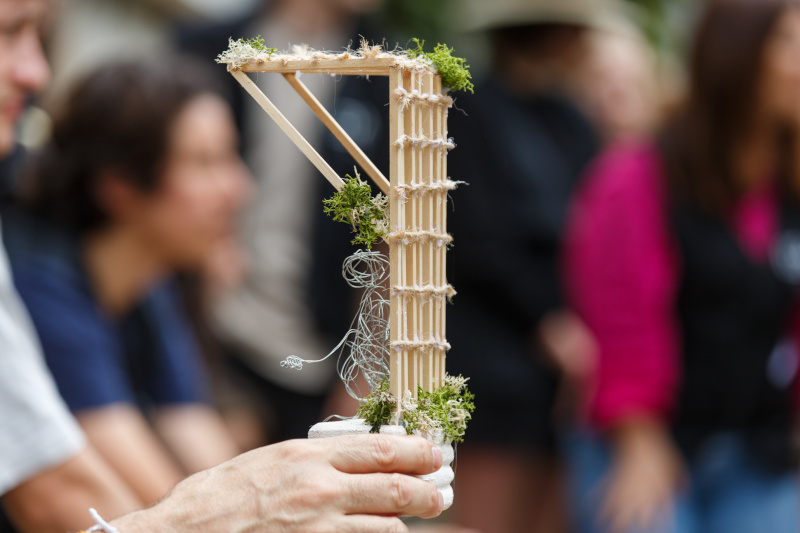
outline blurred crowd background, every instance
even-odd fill
[[[358,46],[361,38],[393,48],[410,46],[413,38],[450,45],[471,63],[475,94],[458,94],[448,127],[458,147],[449,155],[449,176],[469,184],[452,193],[450,279],[459,292],[448,312],[448,371],[468,377],[478,405],[464,444],[457,447],[454,507],[434,523],[413,524],[420,531],[507,533],[627,532],[797,532],[800,513],[794,433],[798,359],[794,346],[800,250],[800,7],[787,0],[69,0],[58,3],[47,43],[54,79],[25,110],[18,150],[2,163],[4,236],[18,288],[31,313],[59,388],[92,442],[145,502],[157,501],[179,478],[261,445],[305,436],[310,425],[332,414],[352,416],[357,406],[337,380],[335,358],[297,372],[279,365],[289,354],[316,360],[333,349],[350,326],[359,296],[341,278],[341,263],[352,251],[348,230],[323,217],[321,200],[333,192],[324,179],[214,59],[233,38],[259,36],[281,51],[299,43],[324,51]],[[305,75],[305,82],[384,173],[389,150],[387,80]],[[354,163],[281,77],[260,75],[255,81],[342,176]]]

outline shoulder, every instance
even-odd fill
[[[643,142],[621,144],[607,149],[596,158],[588,167],[586,177],[579,193],[577,202],[583,205],[606,206],[610,208],[628,207],[635,209],[642,206],[642,201],[649,207],[663,203],[665,194],[661,156],[656,148],[651,142]]]
[[[65,228],[45,219],[30,213],[15,205],[3,205],[2,210],[3,229],[2,236],[12,267],[15,271],[22,271],[34,266],[48,271],[61,278],[71,278],[79,275],[79,242],[77,236]]]

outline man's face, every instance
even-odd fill
[[[42,35],[46,19],[52,6],[50,0],[0,0],[0,157],[7,155],[14,146],[15,127],[25,104],[27,97],[43,88],[49,78],[50,71],[42,49]]]

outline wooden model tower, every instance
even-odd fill
[[[384,52],[380,47],[363,46],[359,51],[334,54],[301,50],[293,54],[277,54],[273,51],[261,51],[232,43],[231,48],[218,59],[291,139],[338,191],[344,181],[301,135],[248,76],[248,72],[281,74],[292,86],[379,188],[389,199],[390,232],[385,238],[390,248],[390,390],[399,400],[407,390],[416,398],[418,386],[430,391],[444,384],[446,351],[450,348],[446,338],[446,302],[455,292],[446,279],[446,251],[453,239],[447,234],[446,206],[449,191],[456,185],[447,176],[447,152],[455,146],[447,136],[447,114],[454,101],[444,93],[440,76],[430,64],[403,55]],[[390,143],[390,176],[388,181],[300,80],[299,73],[369,76],[389,76]]]

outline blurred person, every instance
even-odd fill
[[[793,532],[800,530],[800,501],[796,442],[792,441],[799,403],[797,382],[799,334],[798,308],[800,205],[800,168],[796,154],[800,120],[800,6],[795,0],[721,0],[708,5],[697,30],[691,61],[689,93],[683,108],[668,122],[656,141],[620,147],[603,155],[594,165],[575,203],[564,260],[571,302],[597,338],[600,358],[588,397],[588,429],[580,431],[571,444],[574,514],[580,532],[722,533]]]
[[[95,451],[88,447],[81,430],[64,405],[43,360],[33,326],[13,286],[5,249],[0,246],[0,494],[3,507],[25,530],[44,530],[56,523],[61,530],[87,523],[86,508],[92,505],[108,515],[117,515],[134,509],[137,501],[124,484],[117,480]],[[43,88],[49,79],[49,68],[42,52],[41,38],[51,21],[51,3],[45,0],[0,0],[0,154],[4,189],[11,187],[15,181],[16,165],[8,164],[9,158],[18,159],[19,149],[15,144],[16,126],[29,96]]]
[[[620,17],[618,29],[594,29],[588,37],[588,53],[581,69],[582,80],[577,86],[576,96],[582,107],[595,125],[605,144],[635,140],[651,134],[659,121],[665,103],[670,97],[670,89],[662,84],[664,76],[659,76],[654,52],[634,25]]]
[[[249,258],[248,268],[242,281],[216,299],[214,314],[219,333],[234,362],[234,377],[249,385],[261,407],[268,442],[305,436],[310,426],[321,419],[326,398],[337,382],[334,359],[307,366],[300,372],[282,368],[279,363],[293,353],[307,359],[319,359],[337,344],[320,335],[311,309],[319,295],[308,289],[314,251],[312,247],[313,219],[322,209],[317,200],[318,185],[324,181],[318,171],[252,99],[247,97],[243,111],[243,133],[244,155],[255,176],[253,198],[242,219],[240,235]],[[268,45],[283,50],[292,45],[303,44],[319,50],[339,50],[352,43],[359,17],[379,7],[381,0],[276,0],[267,5],[265,11],[242,30],[245,36],[262,35]],[[310,143],[318,148],[322,143],[324,127],[282,76],[262,75],[255,78],[259,86]],[[302,80],[328,109],[340,110],[340,103],[336,99],[340,86],[334,77],[307,75]],[[348,301],[338,301],[333,304],[339,314]],[[340,272],[340,262],[334,270]]]
[[[507,1],[496,3],[474,2],[474,28],[487,32],[491,45],[491,71],[488,79],[475,85],[475,95],[458,96],[449,124],[458,147],[448,157],[448,173],[455,179],[469,183],[453,193],[454,207],[450,225],[454,240],[449,276],[458,291],[454,306],[448,311],[448,339],[453,347],[447,361],[449,373],[468,375],[479,406],[466,442],[459,446],[456,497],[452,513],[457,522],[492,533],[565,531],[566,527],[561,494],[561,470],[556,441],[556,417],[554,411],[562,363],[579,380],[594,357],[592,339],[581,322],[566,307],[558,281],[558,260],[564,222],[571,195],[584,169],[599,148],[599,138],[575,97],[591,28],[603,27],[612,4],[585,0],[535,1]]]
[[[426,474],[440,468],[442,459],[438,449],[419,438],[392,438],[374,435],[288,443],[266,447],[184,480],[158,505],[111,522],[123,531],[242,531],[255,526],[292,532],[317,531],[332,527],[348,531],[404,531],[404,527],[395,516],[401,513],[433,516],[441,511],[442,503],[432,484],[395,473]],[[141,504],[87,440],[63,403],[46,368],[30,319],[13,287],[4,248],[0,246],[0,503],[21,531],[52,532],[73,531],[89,522],[86,510],[93,505],[106,517],[119,516]],[[14,151],[14,130],[26,100],[45,85],[50,73],[40,43],[54,9],[50,0],[0,0],[0,159],[4,163]],[[14,182],[13,176],[2,175],[3,182]]]
[[[206,469],[234,456],[237,451],[215,411],[206,402],[206,377],[193,335],[170,280],[176,272],[201,266],[213,250],[231,236],[233,217],[246,195],[247,176],[238,154],[235,128],[224,100],[205,87],[198,71],[173,66],[180,62],[161,58],[158,63],[122,63],[103,67],[76,86],[55,121],[53,139],[38,157],[29,179],[20,184],[23,208],[4,212],[7,246],[15,284],[31,315],[43,347],[46,361],[68,406],[72,409],[91,443],[144,502],[153,503],[186,474]]]

